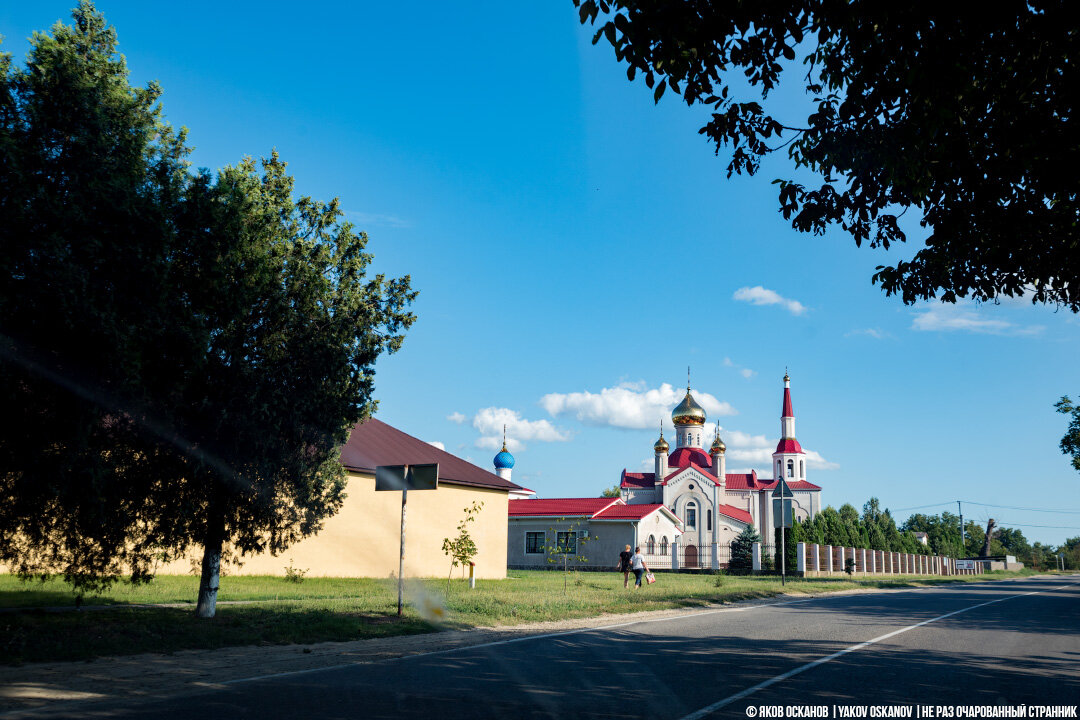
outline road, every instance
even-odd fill
[[[154,707],[94,708],[94,717],[213,718],[514,718],[656,718],[686,720],[708,717],[746,717],[772,706],[829,706],[874,705],[1075,705],[1080,702],[1080,577],[1073,576],[822,597],[750,607],[689,612],[679,617],[619,623],[604,627],[495,643],[386,661],[234,682],[208,693],[158,703]]]

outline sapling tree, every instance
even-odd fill
[[[543,548],[548,564],[559,566],[564,574],[564,594],[567,589],[568,572],[571,564],[583,564],[589,562],[584,550],[586,545],[598,539],[595,535],[589,536],[586,531],[580,530],[582,522],[574,522],[561,529],[557,526],[549,527],[546,539],[550,542]],[[560,526],[564,519],[560,518]]]
[[[484,503],[479,501],[474,501],[471,506],[464,508],[465,517],[458,524],[458,535],[454,538],[444,538],[442,548],[445,554],[451,558],[451,564],[447,582],[447,593],[450,588],[450,581],[454,568],[460,565],[464,576],[464,567],[478,554],[478,549],[469,532],[469,524],[474,522]]]

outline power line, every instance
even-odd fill
[[[1080,515],[1080,510],[1070,509],[1065,510],[1045,509],[1025,507],[1000,505],[966,500],[962,500],[961,502],[977,506],[1016,510],[1048,513],[1057,514],[1071,514]],[[902,508],[888,509],[892,512],[902,512],[951,505],[958,501],[948,501],[926,505]]]
[[[998,505],[965,500],[967,501],[961,501],[969,504],[990,507],[1008,509],[1027,511],[1063,514],[1075,514],[1080,515],[1080,510],[1059,510],[1043,509],[1022,507]]]
[[[1007,524],[1011,527],[1032,527],[1041,528],[1064,529],[1080,530],[1080,526],[1052,526],[1048,525],[1026,524],[1014,523],[1010,522]]]

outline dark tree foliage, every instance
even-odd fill
[[[1074,405],[1068,396],[1063,396],[1055,406],[1057,411],[1069,417],[1069,424],[1065,434],[1060,441],[1060,448],[1063,454],[1071,456],[1071,466],[1080,473],[1080,405]]]
[[[277,552],[318,529],[343,501],[344,474],[336,456],[352,425],[371,414],[375,359],[397,349],[414,317],[405,309],[414,297],[407,278],[367,277],[366,236],[340,220],[339,204],[294,198],[292,180],[275,153],[260,166],[249,158],[215,176],[189,171],[184,137],[162,121],[158,87],[131,88],[113,30],[86,0],[73,13],[74,22],[35,36],[25,68],[14,68],[8,55],[0,59],[0,403],[5,408],[0,444],[0,560],[24,576],[62,572],[78,591],[101,587],[125,574],[136,582],[150,577],[156,565],[202,547],[203,573],[198,613],[212,616],[222,553]]]
[[[752,525],[748,525],[731,543],[731,555],[728,568],[736,570],[751,570],[753,565],[752,550],[753,544],[761,541],[760,535]]]
[[[641,74],[657,102],[668,89],[689,104],[711,108],[711,118],[701,131],[719,148],[731,147],[728,173],[756,173],[764,156],[784,150],[795,166],[818,176],[820,185],[778,179],[780,210],[797,230],[819,234],[838,224],[860,244],[886,248],[908,239],[897,221],[910,207],[919,212],[925,246],[911,260],[877,268],[873,281],[908,304],[931,297],[951,302],[968,295],[980,301],[1022,294],[1080,312],[1080,183],[1074,170],[1080,163],[1078,100],[1080,96],[1080,15],[1067,0],[997,3],[980,6],[977,12],[946,3],[854,3],[843,0],[805,0],[783,3],[737,0],[574,0],[582,23],[598,26],[593,42],[606,38],[631,80]],[[783,80],[800,84],[810,105],[805,117],[776,117],[764,103]]]

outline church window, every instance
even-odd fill
[[[800,470],[800,477],[803,478],[805,477],[805,472],[804,461],[800,460],[799,466]]]
[[[686,508],[686,528],[696,528],[697,510],[696,502],[689,502]]]
[[[778,478],[783,476],[782,475],[781,462],[777,461],[776,471],[776,475]]]
[[[655,546],[656,544],[654,535],[650,535],[647,541],[646,548],[647,554],[655,554]]]
[[[787,478],[794,478],[794,461],[789,459],[787,462]]]
[[[706,523],[706,530],[711,532],[712,528],[712,510],[707,508],[706,518],[707,522]]]
[[[668,544],[668,540],[666,536],[662,536],[660,543],[660,554],[665,555],[667,554],[669,548]]]

